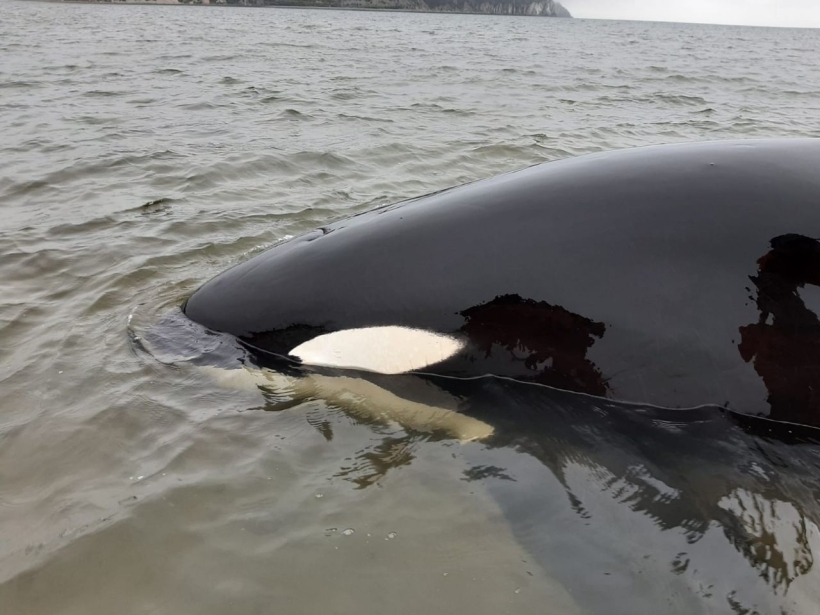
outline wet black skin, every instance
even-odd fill
[[[433,375],[463,377],[493,374],[602,397],[674,408],[713,405],[784,421],[820,426],[820,229],[820,140],[795,139],[704,143],[643,148],[592,155],[545,164],[369,212],[284,243],[218,276],[194,293],[183,308],[189,318],[213,330],[233,334],[263,363],[322,333],[357,327],[401,325],[456,335],[468,341],[463,354],[423,370]]]

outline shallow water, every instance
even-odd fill
[[[498,424],[494,440],[465,443],[408,427],[392,416],[373,419],[316,396],[294,406],[256,388],[226,389],[190,364],[162,362],[134,341],[209,277],[276,242],[354,212],[543,161],[618,147],[700,139],[772,136],[820,136],[820,31],[366,12],[42,4],[0,0],[0,282],[0,613],[352,613],[816,613],[820,601],[814,558],[820,549],[816,448],[750,434],[722,413],[668,417],[502,382],[483,381],[451,393],[466,412]]]

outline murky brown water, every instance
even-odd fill
[[[0,0],[0,494],[0,612],[13,614],[209,613],[815,613],[820,606],[817,458],[815,449],[755,439],[720,418],[697,417],[681,426],[656,418],[640,442],[617,420],[601,422],[599,408],[560,399],[532,399],[529,391],[508,383],[484,383],[464,395],[486,414],[496,409],[510,419],[509,438],[493,447],[429,436],[392,420],[369,420],[317,397],[283,409],[259,391],[226,389],[186,363],[164,364],[132,342],[127,322],[138,335],[212,275],[286,237],[377,205],[543,161],[585,152],[651,143],[746,136],[820,135],[820,32],[423,14],[47,4]],[[554,419],[515,428],[513,419],[544,403]]]

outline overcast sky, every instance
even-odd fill
[[[627,19],[756,25],[785,26],[820,27],[820,0],[559,0],[576,17],[614,19]]]

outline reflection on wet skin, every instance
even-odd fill
[[[815,239],[796,234],[780,235],[771,240],[771,250],[758,260],[758,274],[750,277],[756,290],[755,302],[760,313],[759,322],[740,327],[741,341],[739,345],[740,354],[746,362],[751,362],[767,388],[771,419],[820,426],[820,321],[817,315],[806,306],[798,291],[807,284],[820,286],[820,243]]]
[[[478,456],[472,476],[504,477],[518,481],[522,495],[540,490],[548,493],[548,483],[528,483],[527,472],[518,473],[518,463],[525,469],[528,459],[537,459],[561,483],[572,510],[588,524],[609,522],[589,511],[601,509],[597,493],[607,493],[613,504],[649,518],[659,530],[686,536],[681,551],[686,551],[719,528],[726,541],[773,590],[784,593],[796,579],[814,573],[814,551],[820,528],[820,451],[814,442],[786,443],[750,434],[736,423],[732,415],[716,407],[687,410],[669,410],[603,400],[506,382],[499,384],[484,383],[472,396],[474,411],[506,415],[493,436],[483,442],[490,452],[494,449],[515,450],[523,455],[503,468],[492,466],[493,456]],[[584,468],[590,484],[577,485],[578,468]],[[694,553],[690,553],[693,567],[705,565]],[[675,556],[668,552],[670,570],[676,571]],[[522,520],[522,525],[540,522]],[[493,467],[492,473],[484,472],[485,467]]]
[[[603,337],[606,329],[605,325],[546,302],[523,298],[518,295],[505,295],[460,312],[466,321],[461,330],[485,357],[490,357],[495,347],[502,347],[517,361],[522,363],[528,372],[523,379],[564,390],[582,392],[603,397],[607,395],[608,386],[599,369],[585,356],[595,341]]]

